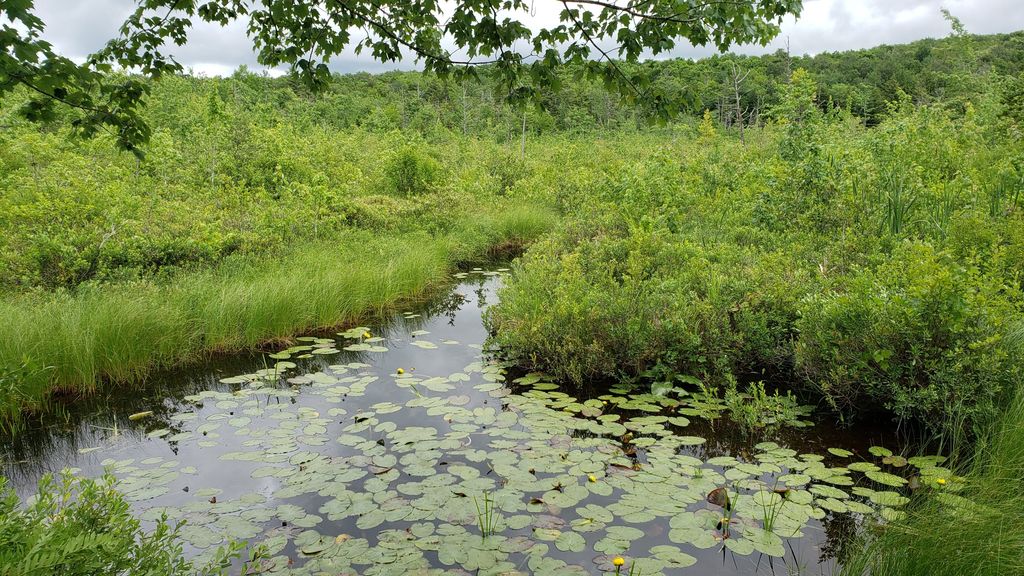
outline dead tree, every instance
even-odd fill
[[[740,73],[740,70],[735,61],[732,65],[731,87],[734,98],[734,108],[732,112],[732,119],[738,126],[741,139],[741,143],[745,144],[745,138],[744,127],[746,114],[742,107],[741,92],[741,88],[743,83],[749,74],[749,70]]]

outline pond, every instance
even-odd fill
[[[95,399],[63,421],[3,442],[3,472],[22,494],[30,494],[40,475],[70,467],[87,476],[111,470],[143,518],[185,520],[183,534],[189,555],[207,555],[231,538],[265,543],[268,555],[259,567],[267,572],[305,574],[613,574],[616,555],[625,558],[621,574],[743,574],[832,573],[868,518],[898,516],[912,485],[926,484],[946,473],[939,458],[904,458],[872,444],[892,441],[878,431],[836,429],[825,419],[810,426],[749,434],[722,419],[720,402],[683,387],[653,393],[612,388],[582,391],[564,389],[541,374],[518,373],[487,346],[482,313],[494,300],[506,269],[458,273],[450,291],[426,305],[335,334],[309,336],[271,353],[222,358],[200,369],[162,375],[140,392]]]

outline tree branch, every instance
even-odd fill
[[[567,0],[568,3],[599,6],[603,8],[622,12],[638,18],[647,19],[663,22],[670,22],[684,24],[692,24],[698,22],[700,18],[689,18],[683,19],[677,18],[684,12],[679,12],[673,15],[667,16],[661,16],[647,12],[642,12],[628,6],[622,6],[609,2],[598,0]],[[566,3],[559,0],[564,6]]]
[[[465,60],[454,60],[448,55],[441,55],[429,52],[417,45],[404,39],[395,33],[386,25],[375,20],[365,13],[351,6],[342,6],[341,10],[349,12],[357,18],[375,29],[377,33],[413,51],[418,57],[430,60],[434,60],[455,66],[471,66],[492,64],[501,61],[498,59],[481,61]],[[376,6],[378,10],[382,10],[380,6]]]
[[[610,65],[614,69],[615,73],[623,79],[637,96],[642,96],[643,94],[627,75],[621,70],[615,61],[611,58],[607,52],[598,45],[567,4],[576,0],[559,0],[565,8],[576,28],[584,37],[591,46],[595,48]]]

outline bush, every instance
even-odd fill
[[[0,476],[0,574],[12,576],[74,575],[123,574],[157,576],[187,576],[195,573],[194,567],[183,558],[181,546],[177,539],[178,528],[161,520],[151,532],[142,531],[139,520],[132,515],[129,504],[113,489],[114,479],[108,476],[101,480],[77,479],[67,473],[58,481],[47,475],[38,484],[39,493],[23,509],[14,491],[6,486],[6,480]]]
[[[439,181],[441,172],[440,164],[423,150],[421,146],[409,143],[396,150],[390,158],[384,168],[386,184],[391,192],[401,195],[408,195],[419,194],[431,191]]]
[[[689,334],[674,322],[682,315],[675,309],[682,303],[673,297],[678,290],[662,272],[672,248],[665,238],[652,234],[642,238],[611,229],[606,229],[589,238],[575,238],[577,230],[571,230],[534,246],[516,266],[515,280],[501,291],[500,304],[490,310],[488,321],[496,339],[508,353],[530,364],[577,383],[589,378],[613,376],[620,372],[638,374],[659,361],[667,349],[696,349],[697,342],[687,342]]]
[[[590,378],[637,376],[656,365],[722,383],[736,369],[788,362],[790,334],[800,292],[797,283],[806,281],[787,259],[728,244],[696,245],[656,226],[649,229],[631,228],[615,216],[592,217],[550,239],[534,244],[515,268],[514,279],[502,290],[499,304],[489,310],[488,322],[502,350],[523,362],[579,384]]]
[[[127,501],[115,488],[115,478],[108,474],[99,479],[79,478],[66,470],[57,481],[50,473],[40,478],[37,494],[22,506],[16,493],[6,485],[6,478],[0,477],[0,574],[7,576],[88,576],[111,575],[152,576],[207,576],[227,574],[246,546],[243,542],[233,542],[214,550],[208,562],[198,565],[186,560],[178,536],[182,523],[171,526],[163,515],[151,531],[143,530]],[[248,560],[241,563],[239,574],[251,574],[266,553],[266,547],[260,545],[250,548]]]
[[[490,161],[490,169],[491,177],[496,181],[497,193],[502,196],[507,195],[510,190],[522,179],[529,175],[529,170],[525,161],[519,155],[505,154]]]
[[[997,411],[999,401],[1009,389],[1022,362],[1018,353],[1003,340],[1007,325],[1016,315],[1015,309],[998,284],[979,274],[975,269],[958,266],[949,256],[921,242],[901,245],[891,257],[875,269],[855,272],[841,282],[841,288],[805,299],[800,309],[796,355],[798,371],[816,391],[843,413],[875,408],[886,408],[899,418],[919,420],[934,430],[955,432],[963,423],[986,423]]]

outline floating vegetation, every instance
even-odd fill
[[[190,393],[172,416],[138,419],[152,448],[127,458],[116,442],[94,447],[97,459],[119,479],[119,488],[151,522],[164,516],[186,522],[180,534],[196,555],[208,555],[230,539],[263,544],[260,570],[270,573],[315,574],[571,574],[616,573],[671,574],[724,551],[752,572],[786,561],[795,541],[820,537],[821,523],[839,515],[899,519],[913,483],[955,494],[960,484],[939,458],[904,458],[877,447],[865,455],[834,447],[828,455],[801,453],[771,440],[754,444],[749,452],[723,454],[693,427],[694,420],[721,415],[725,400],[680,388],[653,392],[614,388],[588,399],[564,390],[543,373],[510,376],[511,366],[480,353],[480,346],[451,343],[441,352],[425,338],[427,330],[375,335],[365,326],[339,333],[340,340],[310,337],[277,354],[281,359],[254,372],[220,379],[221,388]],[[416,372],[388,362],[389,350],[405,350],[416,357]],[[430,372],[428,359],[444,358],[448,373]],[[163,444],[172,449],[173,457],[153,455]],[[297,356],[317,355],[300,363]]]

